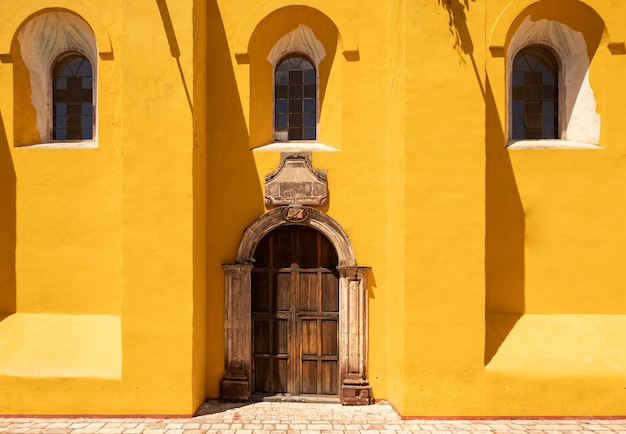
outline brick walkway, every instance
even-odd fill
[[[237,434],[312,434],[316,433],[335,434],[343,433],[388,434],[422,433],[427,434],[465,433],[599,433],[604,434],[615,433],[626,434],[626,419],[614,420],[456,420],[401,420],[389,405],[383,403],[362,407],[346,407],[336,404],[317,404],[262,402],[251,404],[222,404],[211,400],[200,409],[203,415],[188,419],[109,418],[105,419],[79,418],[66,419],[0,418],[0,433],[95,434],[197,434],[204,433]]]

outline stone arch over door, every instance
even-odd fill
[[[262,215],[245,230],[237,251],[236,263],[223,265],[225,276],[225,371],[222,381],[222,398],[227,399],[248,400],[251,389],[251,276],[254,265],[252,260],[256,247],[263,237],[273,230],[281,226],[294,224],[308,226],[322,233],[331,242],[337,253],[339,280],[339,365],[340,399],[343,404],[356,405],[370,404],[372,398],[371,389],[367,376],[368,308],[368,295],[367,278],[370,268],[357,265],[353,248],[347,235],[340,225],[325,213],[313,208],[302,206],[285,206],[275,208]]]

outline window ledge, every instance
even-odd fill
[[[601,146],[592,144],[568,140],[551,140],[545,139],[543,140],[524,140],[510,141],[506,148],[511,150],[530,149],[603,149]]]
[[[335,152],[339,150],[333,147],[317,142],[312,142],[308,141],[296,142],[276,142],[261,146],[253,149],[253,151],[265,152],[267,151],[290,152],[297,152],[304,151],[309,152],[313,151],[320,152]]]
[[[16,148],[25,148],[32,149],[30,148],[47,149],[91,149],[98,148],[98,142],[94,140],[92,141],[81,141],[59,142],[54,142],[38,144],[16,146]]]

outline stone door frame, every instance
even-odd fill
[[[222,380],[222,399],[248,400],[251,392],[251,273],[254,266],[253,256],[257,245],[266,234],[281,226],[294,224],[307,226],[317,230],[327,237],[337,252],[339,280],[339,378],[341,403],[349,405],[364,405],[372,402],[371,387],[367,378],[368,324],[368,290],[367,279],[370,268],[357,265],[352,245],[346,233],[336,221],[321,211],[308,207],[294,205],[274,208],[262,215],[245,230],[238,249],[235,264],[224,264],[225,282],[225,370]]]

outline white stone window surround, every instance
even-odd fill
[[[290,55],[303,55],[313,62],[316,73],[316,137],[319,138],[320,107],[320,101],[319,94],[320,90],[319,73],[319,66],[321,62],[326,56],[326,51],[321,43],[316,37],[312,29],[305,25],[299,25],[296,29],[285,35],[277,41],[270,51],[267,60],[272,66],[272,115],[275,111],[275,81],[275,74],[278,64],[286,57]],[[274,116],[272,116],[272,135],[274,138],[274,142],[254,149],[260,151],[277,151],[284,152],[307,151],[315,151],[330,152],[338,150],[316,140],[298,140],[280,141],[275,138],[274,121]]]
[[[544,19],[533,22],[530,17],[526,17],[515,33],[507,49],[506,68],[507,148],[511,149],[603,149],[599,146],[600,128],[600,116],[596,111],[596,102],[589,80],[589,57],[587,53],[585,40],[582,34],[557,21]],[[558,89],[559,93],[559,123],[560,139],[518,140],[511,140],[512,120],[512,73],[513,61],[518,52],[524,48],[533,45],[543,46],[550,49],[555,56],[559,65]]]
[[[88,24],[80,17],[70,12],[58,11],[51,11],[31,18],[20,31],[18,38],[20,45],[20,53],[24,62],[30,73],[31,95],[31,100],[36,112],[36,126],[42,143],[26,144],[19,147],[30,148],[65,149],[89,149],[98,147],[97,134],[97,86],[98,54],[94,33]],[[52,136],[52,86],[52,72],[56,62],[64,56],[73,53],[80,54],[88,59],[92,66],[93,94],[92,100],[93,108],[93,134],[91,140],[81,140],[53,141]]]

